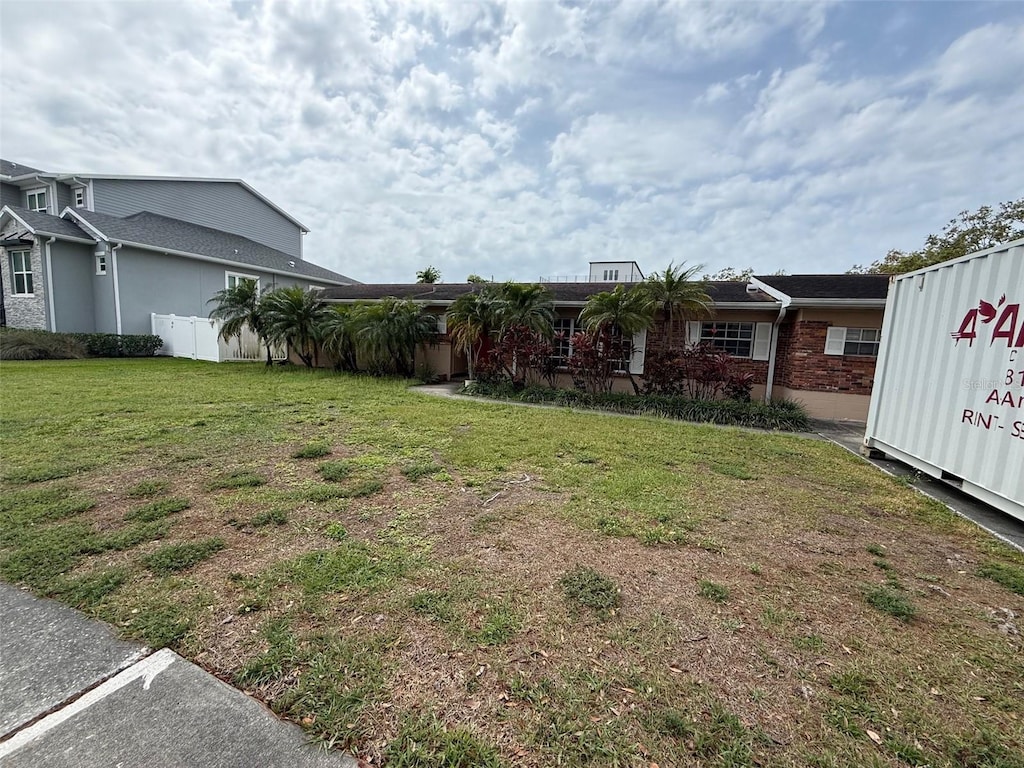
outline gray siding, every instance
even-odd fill
[[[20,188],[12,184],[0,183],[0,207],[7,205],[22,207],[24,206],[24,200]]]
[[[94,265],[93,248],[88,245],[57,241],[51,245],[52,282],[56,328],[59,332],[95,332],[94,293],[92,283],[94,279]]]
[[[60,182],[56,182],[57,194],[57,206],[55,210],[51,209],[51,212],[55,215],[59,215],[66,207],[73,206],[72,198],[70,188],[65,184]]]
[[[94,315],[94,327],[96,333],[116,333],[116,321],[111,258],[108,253],[107,260],[107,275],[95,275],[95,260],[92,260],[91,281]],[[145,332],[149,333],[148,327]]]
[[[93,209],[98,212],[123,217],[143,210],[243,236],[286,253],[296,258],[301,258],[301,231],[297,226],[240,185],[231,182],[138,181],[95,179],[93,183],[94,198]]]
[[[226,287],[225,271],[236,271],[216,264],[125,247],[117,251],[117,265],[123,334],[151,333],[151,313],[206,317],[214,306],[207,302],[216,292]],[[295,283],[257,270],[245,270],[261,279],[261,288],[272,288]]]

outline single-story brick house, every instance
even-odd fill
[[[706,340],[732,354],[742,370],[754,373],[756,398],[788,397],[801,401],[814,418],[866,420],[889,280],[887,275],[837,275],[754,276],[747,282],[711,282],[706,285],[716,310],[711,318],[674,328],[674,339]],[[467,375],[466,356],[452,346],[446,334],[445,311],[461,295],[480,288],[480,284],[436,284],[360,284],[325,288],[323,298],[332,303],[356,303],[391,297],[415,300],[437,315],[441,341],[418,353],[418,362],[424,361],[444,380]],[[616,282],[606,282],[592,269],[590,282],[546,282],[556,306],[555,328],[568,339],[577,329],[579,312],[592,294],[613,289]],[[659,312],[654,328],[633,338],[636,351],[629,367],[632,373],[642,379],[645,353],[666,345],[666,322]],[[624,391],[630,389],[625,373],[615,387]],[[567,340],[559,353],[571,355]]]

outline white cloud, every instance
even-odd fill
[[[309,259],[364,280],[409,280],[429,261],[453,281],[473,272],[504,278],[583,272],[589,258],[635,258],[649,271],[680,260],[795,272],[841,270],[880,257],[891,247],[914,247],[959,211],[1021,195],[1019,169],[1024,163],[1024,88],[1019,77],[1024,26],[1014,5],[991,6],[975,28],[960,30],[953,15],[941,25],[942,7],[913,17],[904,28],[934,41],[860,68],[857,53],[873,42],[829,22],[829,5],[804,3],[499,3],[269,2],[236,8],[229,3],[5,2],[0,3],[5,40],[32,40],[33,66],[25,67],[18,45],[2,46],[0,139],[5,158],[55,170],[242,177],[313,229],[304,246]],[[866,13],[857,5],[848,5],[844,16]]]

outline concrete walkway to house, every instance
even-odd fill
[[[143,646],[118,640],[108,626],[54,601],[39,599],[19,589],[0,583],[0,765],[8,768],[63,766],[70,768],[96,768],[114,766],[241,768],[271,766],[307,768],[357,768],[358,762],[339,753],[316,748],[298,726],[281,721],[263,705],[166,649],[154,653]]]
[[[891,459],[868,459],[861,455],[860,450],[865,432],[865,423],[859,422],[814,421],[810,433],[786,433],[797,436],[833,442],[892,476],[907,478],[917,490],[941,502],[958,514],[972,521],[997,538],[1024,552],[1024,523],[974,498],[947,484],[919,473],[911,467]],[[412,387],[416,391],[435,396],[537,408],[565,408],[559,405],[522,403],[461,394],[463,382],[445,382],[437,384]],[[605,412],[604,415],[631,418],[652,418]],[[587,413],[603,413],[595,410]]]

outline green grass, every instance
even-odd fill
[[[152,522],[184,510],[190,507],[190,500],[183,498],[172,498],[153,502],[129,511],[125,515],[125,519],[143,522]]]
[[[221,538],[211,538],[199,542],[170,544],[163,546],[152,553],[142,558],[142,562],[148,569],[157,574],[165,575],[185,570],[192,567],[209,558],[224,548],[225,544]]]
[[[668,421],[433,398],[408,391],[405,382],[284,368],[158,360],[3,362],[0,410],[0,578],[79,607],[132,638],[212,665],[326,745],[343,747],[374,763],[410,764],[651,765],[962,765],[1019,768],[1023,748],[1019,638],[1004,634],[979,606],[1016,608],[1024,559],[934,503],[831,445],[788,435],[755,433]],[[962,553],[963,568],[939,570],[935,550]],[[342,466],[338,480],[320,474],[320,464]]]
[[[1019,595],[1024,595],[1024,567],[1019,567],[1004,563],[988,562],[978,569],[978,575],[995,582]]]
[[[621,603],[621,592],[615,581],[591,568],[583,566],[577,566],[562,576],[559,582],[566,600],[573,604],[591,609],[604,619],[613,615]]]
[[[887,584],[869,588],[865,592],[865,599],[869,605],[904,622],[909,622],[917,614],[917,610],[908,597],[893,585]]]
[[[320,441],[309,443],[291,454],[292,458],[303,459],[319,458],[331,454],[330,444]]]
[[[332,482],[340,482],[350,477],[354,471],[354,467],[350,462],[344,461],[335,461],[333,462],[325,462],[319,465],[318,470],[319,474],[326,480]]]

